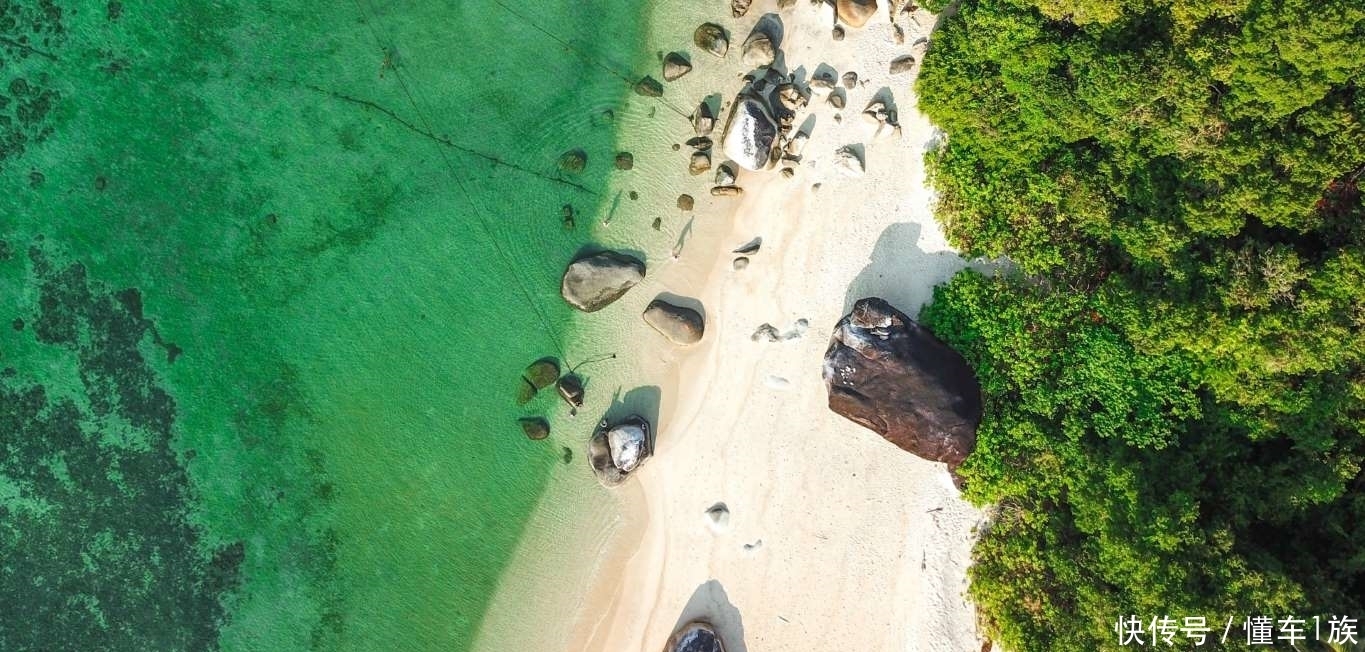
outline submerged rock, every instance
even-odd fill
[[[843,74],[841,78],[842,85],[847,89],[851,90],[858,84],[858,74],[853,71],[848,71]]]
[[[616,169],[623,171],[628,171],[633,169],[634,161],[633,155],[629,152],[620,152],[616,155],[615,162]]]
[[[516,399],[517,405],[523,405],[533,400],[537,393],[536,388],[524,377],[519,380],[519,387]]]
[[[737,18],[743,17],[748,11],[752,3],[752,0],[731,0],[730,4],[732,13],[732,17]]]
[[[704,332],[704,319],[697,311],[686,307],[674,305],[656,298],[647,307],[642,316],[645,322],[671,342],[680,345],[694,344],[702,339]]]
[[[524,417],[517,420],[528,439],[533,440],[541,440],[547,438],[550,433],[550,425],[546,419],[539,417]]]
[[[681,53],[675,52],[669,52],[663,60],[662,75],[666,81],[672,82],[680,78],[688,73],[692,70],[692,65]]]
[[[750,97],[743,97],[735,103],[723,141],[725,155],[746,169],[757,171],[763,169],[768,165],[775,140],[778,134],[777,127],[762,102]]]
[[[580,173],[585,169],[587,162],[587,155],[585,151],[581,149],[574,149],[568,151],[561,155],[558,164],[561,171],[572,174],[576,174]]]
[[[677,200],[677,208],[683,211],[693,211],[695,204],[695,200],[690,194],[680,194]]]
[[[729,42],[725,30],[719,25],[712,23],[704,23],[694,31],[693,42],[702,50],[708,52],[718,57],[724,57],[728,51]]]
[[[649,76],[645,76],[638,81],[634,87],[634,91],[641,96],[650,97],[661,97],[663,94],[663,87],[661,82]]]
[[[685,625],[673,634],[665,645],[664,652],[724,652],[725,649],[711,624],[701,621],[694,621]]]
[[[588,443],[588,455],[589,463],[600,483],[608,487],[619,485],[649,457],[653,454],[653,442],[649,422],[637,415],[632,415],[614,425],[604,419],[595,430]]]
[[[982,408],[981,391],[973,372],[960,355],[881,298],[867,298],[857,301],[852,311],[837,324],[824,360],[823,374],[829,394],[829,409],[886,438],[895,445],[922,458],[945,463],[953,472],[974,449]]]
[[[645,264],[632,256],[608,250],[580,258],[571,263],[564,273],[561,286],[561,294],[570,305],[585,312],[595,312],[615,301],[645,277]]]
[[[523,374],[524,379],[537,391],[545,388],[555,383],[560,376],[560,368],[557,360],[553,358],[543,358],[533,363],[526,368]]]

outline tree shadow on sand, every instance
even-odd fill
[[[672,631],[676,631],[688,623],[698,619],[712,624],[727,652],[748,652],[744,639],[744,629],[740,612],[730,601],[720,581],[712,579],[699,586],[685,606]]]
[[[918,245],[923,226],[912,222],[891,224],[883,231],[874,247],[868,263],[849,285],[844,302],[844,314],[848,313],[857,300],[868,297],[880,297],[908,315],[917,317],[922,307],[933,299],[933,287],[947,282],[958,272],[967,267],[989,274],[999,267],[998,263],[979,259],[969,261],[950,251],[927,252]]]

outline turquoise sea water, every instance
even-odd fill
[[[560,354],[573,320],[556,287],[563,266],[591,237],[588,223],[566,232],[560,220],[564,203],[590,215],[604,202],[618,115],[635,98],[623,78],[645,73],[655,60],[638,49],[642,4],[620,0],[500,4],[490,1],[74,2],[25,0],[0,4],[0,319],[0,591],[25,607],[0,614],[0,649],[467,650],[528,515],[572,437],[527,442],[514,420],[525,414],[563,414],[552,395],[521,408],[512,401],[521,368],[540,356]],[[557,158],[572,147],[587,151],[587,170],[558,184]]]

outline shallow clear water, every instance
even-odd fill
[[[526,519],[571,439],[527,442],[515,417],[563,412],[555,397],[543,395],[524,408],[513,401],[521,368],[540,356],[561,354],[573,316],[557,295],[562,266],[591,236],[585,219],[571,232],[561,226],[562,204],[591,215],[605,206],[616,128],[613,116],[653,57],[638,50],[642,7],[626,0],[534,3],[345,0],[325,6],[306,2],[56,3],[27,3],[2,26],[8,144],[0,159],[0,319],[25,321],[0,330],[0,366],[14,369],[2,383],[73,400],[85,438],[68,445],[123,455],[108,465],[129,504],[195,526],[169,533],[114,528],[96,554],[71,524],[39,510],[20,527],[0,529],[0,545],[19,558],[42,558],[34,532],[63,532],[74,552],[150,568],[144,605],[157,629],[127,639],[159,649],[198,649],[177,621],[220,617],[219,640],[224,650],[461,650],[469,647]],[[62,570],[66,595],[80,595],[100,623],[68,634],[62,644],[84,650],[120,626],[126,614],[96,589],[98,568],[78,565]],[[163,390],[174,404],[168,431],[140,426],[129,397],[109,399],[127,366],[140,370],[134,394]],[[0,470],[0,505],[59,504],[72,482],[27,478]],[[164,451],[164,474],[148,485],[184,488],[165,495],[126,481],[132,462]],[[66,345],[35,327],[74,306],[84,318]],[[141,311],[112,304],[124,321],[103,320],[100,298],[136,287]],[[557,158],[572,147],[588,152],[587,170],[558,184]],[[5,585],[49,601],[31,569],[10,567]],[[224,598],[222,613],[174,611],[183,594]],[[15,642],[26,624],[0,618],[0,641]],[[84,269],[80,283],[53,270]]]

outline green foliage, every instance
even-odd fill
[[[1358,89],[1365,60],[1365,5],[1351,1],[1178,3],[1170,0],[966,0],[937,34],[918,82],[922,108],[949,136],[928,161],[941,198],[937,213],[952,241],[971,255],[1009,256],[1023,275],[993,280],[967,271],[939,290],[921,319],[976,368],[987,402],[977,450],[962,467],[969,497],[999,510],[977,547],[972,590],[993,636],[1012,650],[1117,649],[1112,623],[1122,614],[1227,616],[1357,613],[1365,606],[1365,556],[1358,552],[1365,522],[1365,215],[1358,184],[1365,171],[1365,97]]]

